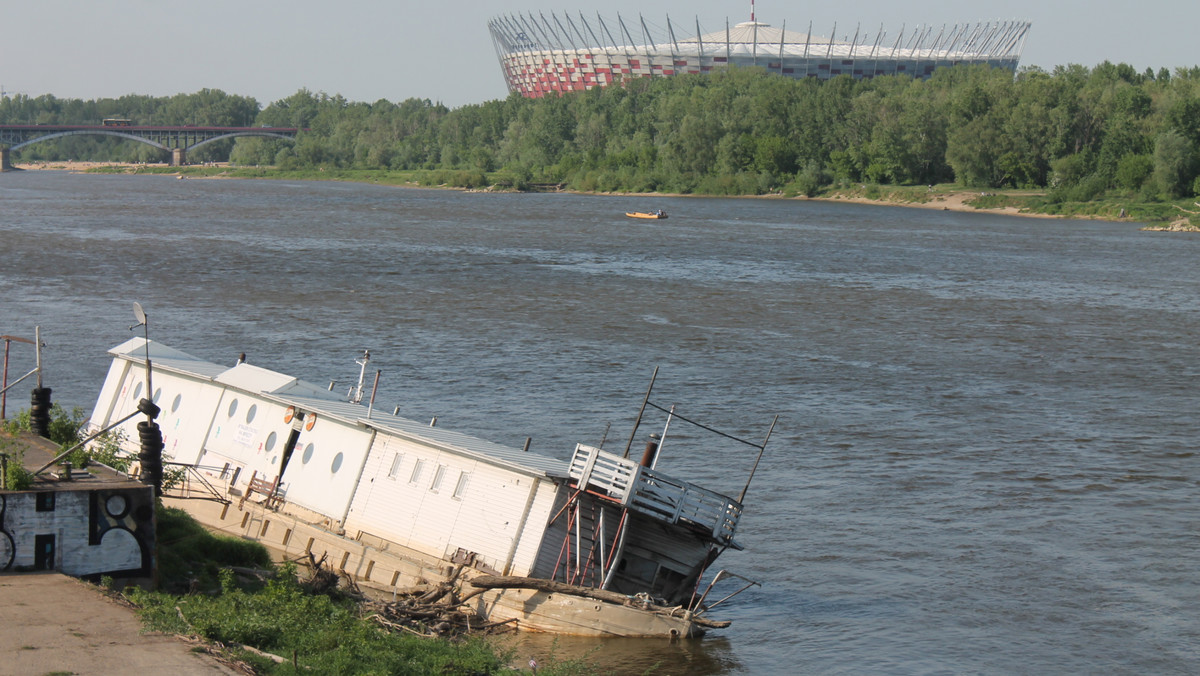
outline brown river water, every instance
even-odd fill
[[[774,415],[781,417],[748,493],[738,539],[746,550],[727,552],[716,565],[761,583],[711,613],[733,626],[695,641],[521,641],[521,657],[584,652],[618,673],[725,674],[1199,673],[1200,669],[1200,384],[1200,236],[1139,231],[1137,224],[1049,220],[791,200],[480,194],[323,182],[177,180],[167,177],[80,175],[49,171],[0,174],[0,334],[29,335],[42,326],[46,379],[57,403],[91,409],[108,368],[107,349],[129,338],[135,300],[147,309],[152,339],[230,366],[242,351],[256,365],[347,388],[359,373],[354,361],[366,347],[381,375],[376,406],[506,444],[566,458],[577,441],[625,445],[654,367],[660,368],[652,399],[728,433],[761,442]],[[673,424],[658,468],[736,497],[747,481],[755,450]],[[32,368],[30,346],[13,344],[9,375]],[[666,221],[632,221],[623,212],[661,208],[671,215]],[[24,384],[7,402],[10,415],[30,401]]]

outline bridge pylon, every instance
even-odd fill
[[[183,148],[175,148],[171,150],[171,167],[183,167],[186,163],[186,150]]]
[[[6,147],[4,148],[0,148],[0,172],[9,171],[14,170],[11,164],[10,149]]]

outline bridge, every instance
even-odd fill
[[[0,171],[11,169],[10,152],[34,143],[74,135],[90,135],[113,136],[148,144],[171,153],[171,166],[185,165],[187,153],[206,144],[223,139],[243,137],[268,137],[294,141],[299,129],[295,128],[269,127],[209,127],[187,126],[135,126],[124,120],[110,120],[102,125],[0,125]]]

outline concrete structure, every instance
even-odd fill
[[[41,475],[30,489],[21,491],[0,490],[0,572],[55,571],[95,581],[102,576],[139,580],[152,580],[155,570],[155,515],[153,489],[104,467],[93,470],[63,470]],[[25,444],[49,444],[45,458],[52,457],[56,445],[31,436],[23,439]],[[27,452],[27,463],[32,463]]]
[[[674,25],[668,16],[665,28],[652,30],[644,18],[606,20],[598,16],[594,24],[581,14],[577,20],[568,15],[532,13],[496,17],[489,21],[489,29],[509,90],[531,97],[602,87],[628,77],[659,77],[704,73],[732,66],[756,66],[788,77],[829,79],[843,74],[858,79],[897,74],[927,79],[937,67],[962,64],[986,64],[1015,71],[1030,23],[1017,21],[947,26],[919,26],[890,35],[882,27],[872,35],[857,26],[840,39],[836,23],[828,37],[813,35],[811,21],[806,32],[787,31],[753,19],[712,32],[703,32],[697,18],[694,27]]]

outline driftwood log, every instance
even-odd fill
[[[511,576],[479,576],[467,580],[472,586],[483,589],[512,588],[533,589],[553,593],[566,594],[594,599],[616,604],[636,606],[666,613],[670,613],[674,608],[644,603],[640,599],[607,590],[577,586],[538,578]],[[717,621],[694,615],[690,618],[695,624],[709,628],[726,628],[732,624],[728,621]]]

